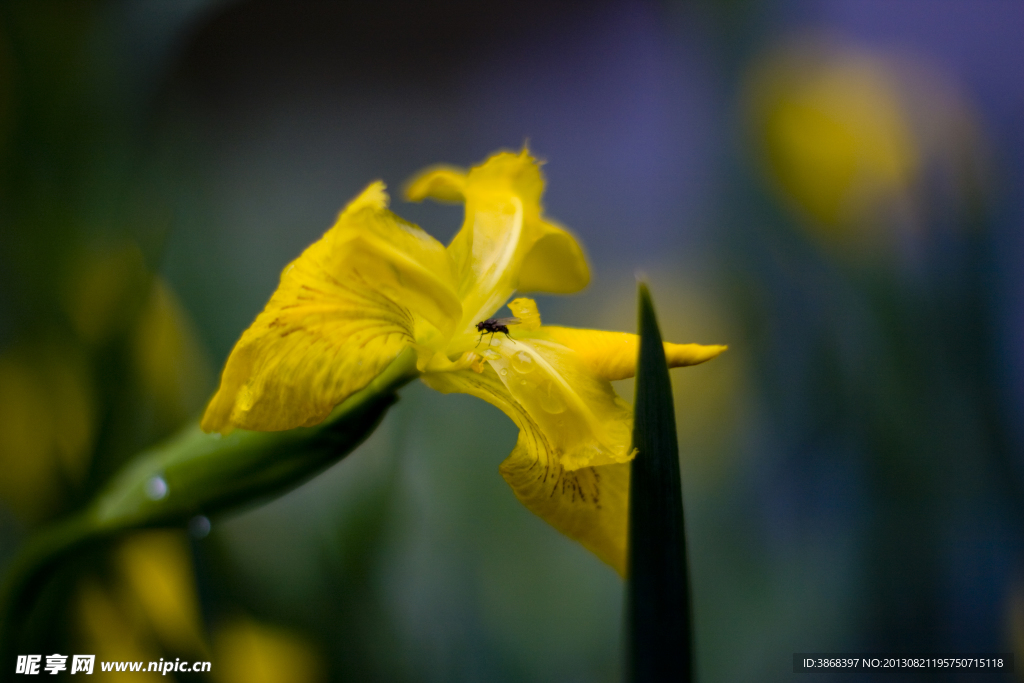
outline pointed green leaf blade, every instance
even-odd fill
[[[637,371],[633,444],[638,453],[631,466],[627,603],[628,635],[628,678],[633,683],[688,682],[693,680],[692,622],[681,486],[673,400],[667,364],[651,297],[647,285],[640,283],[638,289],[638,324],[640,339]]]

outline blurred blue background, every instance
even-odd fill
[[[1024,644],[1024,432],[1018,419],[1024,404],[1024,6],[1015,1],[900,0],[473,3],[96,0],[5,3],[0,10],[0,552],[6,559],[32,530],[80,505],[128,458],[202,410],[228,351],[274,290],[281,269],[330,226],[338,210],[373,179],[383,178],[396,196],[410,174],[438,162],[471,166],[499,148],[529,148],[547,163],[546,213],[576,232],[592,260],[593,284],[579,296],[539,299],[547,323],[633,331],[636,271],[650,278],[666,339],[731,345],[714,363],[674,372],[695,609],[698,669],[702,682],[788,679],[794,652],[1009,652]],[[218,681],[618,681],[622,673],[622,583],[613,571],[523,509],[496,472],[517,433],[496,409],[464,396],[440,396],[411,385],[376,434],[348,459],[279,501],[185,532],[145,532],[71,562],[53,581],[34,616],[40,651],[96,652],[98,659],[210,658]],[[396,201],[393,209],[446,242],[462,221],[460,208]]]

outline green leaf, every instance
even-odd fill
[[[279,432],[257,432],[237,430],[226,436],[201,432],[197,422],[132,460],[84,510],[33,535],[10,564],[0,591],[0,662],[7,662],[16,647],[15,637],[41,587],[66,556],[80,547],[128,530],[149,527],[184,526],[195,515],[211,515],[231,509],[253,505],[287,492],[345,457],[372,433],[390,406],[397,402],[396,390],[417,376],[415,351],[408,348],[366,387],[348,398],[319,426]]]
[[[408,349],[365,388],[349,397],[321,425],[278,432],[259,432],[236,430],[226,436],[203,433],[195,423],[163,444],[141,455],[114,479],[96,499],[88,512],[95,527],[112,531],[145,526],[182,524],[196,514],[211,515],[227,509],[252,505],[280,495],[309,479],[347,455],[373,432],[387,410],[397,399],[395,391],[415,376],[415,351]]]
[[[628,680],[634,683],[663,682],[688,682],[693,680],[693,650],[691,606],[676,428],[670,379],[654,308],[647,286],[641,282],[638,287],[638,323],[640,342],[636,379],[635,418],[632,444],[639,451],[631,464],[627,601],[628,636],[627,651]]]

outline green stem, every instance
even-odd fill
[[[86,545],[135,528],[183,526],[195,515],[211,515],[242,506],[258,504],[287,492],[348,455],[374,430],[389,407],[397,401],[396,391],[417,376],[415,351],[407,349],[366,387],[348,398],[320,425],[279,432],[258,432],[237,430],[226,436],[203,433],[197,424],[190,425],[170,439],[142,453],[125,466],[85,509],[36,533],[24,545],[11,564],[0,588],[0,680],[13,670],[17,632],[50,574],[69,554]]]

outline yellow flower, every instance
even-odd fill
[[[519,442],[499,470],[524,505],[624,574],[632,411],[614,392],[609,381],[634,375],[638,340],[631,334],[542,326],[534,301],[520,297],[508,305],[521,322],[509,325],[509,334],[480,334],[476,324],[492,317],[516,290],[571,294],[590,281],[585,256],[571,233],[542,216],[541,198],[544,182],[538,162],[525,151],[498,153],[468,172],[446,166],[429,169],[411,181],[405,194],[414,202],[426,198],[466,204],[464,225],[447,249],[419,228],[390,213],[383,183],[374,182],[342,211],[334,227],[284,270],[278,289],[233,350],[225,366],[220,387],[201,422],[204,430],[225,432],[233,428],[280,430],[320,423],[338,403],[367,384],[407,347],[415,348],[421,380],[443,393],[466,393],[480,397],[504,411],[520,428]],[[665,344],[670,366],[692,365],[712,358],[726,347]]]
[[[899,66],[874,55],[832,43],[801,39],[769,54],[753,72],[747,89],[751,121],[763,150],[766,169],[784,197],[809,217],[822,236],[833,238],[866,238],[866,230],[880,223],[878,209],[906,197],[921,168],[921,149],[915,137],[907,99],[907,88],[900,83]]]
[[[282,680],[294,683],[313,683],[324,680],[324,666],[319,655],[307,642],[292,632],[245,618],[234,620],[219,628],[215,640],[215,663],[212,672],[214,680],[224,683],[277,683]]]
[[[38,522],[57,511],[60,503],[85,477],[96,435],[97,409],[92,378],[84,358],[73,346],[48,342],[32,345],[22,344],[0,352],[0,472],[0,497],[20,519],[28,523]]]

